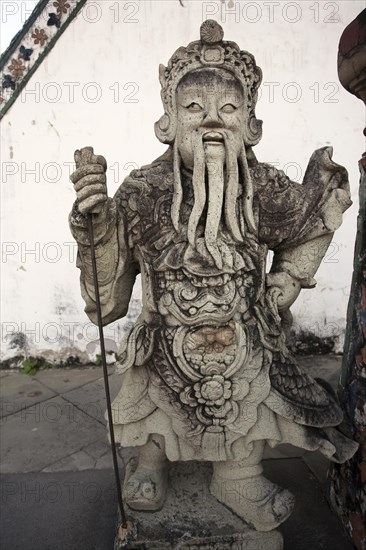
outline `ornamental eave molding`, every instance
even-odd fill
[[[15,36],[7,49],[0,58],[0,120],[4,116],[21,92],[27,83],[63,33],[81,9],[87,0],[40,0],[20,31]]]

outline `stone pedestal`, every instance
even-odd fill
[[[188,462],[172,464],[170,468],[170,489],[167,500],[163,509],[155,513],[139,512],[127,509],[127,515],[134,519],[135,531],[134,537],[130,537],[126,544],[116,539],[114,550],[130,549],[147,550],[230,550],[283,550],[283,537],[277,530],[263,533],[254,530],[219,502],[210,494],[208,486],[212,471],[211,466],[206,463]]]

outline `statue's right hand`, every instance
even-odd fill
[[[86,147],[75,151],[74,157],[76,165],[76,170],[71,174],[70,178],[74,186],[77,196],[79,202],[78,206],[80,211],[84,214],[91,213],[100,213],[108,197],[107,192],[106,177],[105,173],[107,168],[107,164],[105,158],[99,155],[94,155],[94,151],[92,147]]]

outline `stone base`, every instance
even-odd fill
[[[130,549],[143,550],[230,550],[283,550],[283,538],[279,531],[275,530],[270,532],[263,533],[256,531],[216,500],[210,493],[208,488],[212,470],[210,464],[197,462],[171,464],[169,470],[170,486],[167,500],[162,510],[153,513],[149,512],[138,512],[127,508],[127,515],[133,519],[134,529],[123,543],[116,537],[114,550]]]

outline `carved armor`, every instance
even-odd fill
[[[124,379],[121,392],[114,403],[114,420],[117,438],[125,445],[143,445],[151,432],[165,435],[167,456],[172,460],[190,459],[220,461],[248,456],[255,440],[267,440],[271,445],[292,440],[293,436],[307,449],[320,449],[334,460],[342,460],[354,450],[354,444],[333,428],[342,421],[342,413],[335,398],[321,382],[314,380],[298,367],[287,349],[274,287],[267,288],[265,268],[268,249],[275,250],[275,263],[283,251],[331,233],[340,223],[343,210],[350,204],[346,171],[331,160],[331,147],[314,152],[302,186],[290,181],[283,173],[268,165],[253,162],[250,171],[254,189],[253,212],[259,235],[249,233],[241,205],[244,188],[240,185],[236,206],[236,213],[245,238],[239,245],[224,226],[220,227],[218,246],[222,260],[221,270],[205,248],[202,225],[198,226],[195,248],[191,246],[187,237],[187,224],[193,205],[191,173],[182,169],[183,204],[180,233],[174,229],[170,214],[173,197],[173,162],[166,156],[147,167],[132,172],[111,201],[108,222],[98,237],[99,263],[104,321],[108,323],[123,316],[131,292],[135,274],[142,272],[143,310],[134,328],[125,341],[119,360]],[[79,265],[82,269],[81,283],[88,314],[93,319],[95,310],[87,248],[80,244],[85,241],[85,222],[75,206],[70,220],[74,235],[79,243]],[[314,284],[299,274],[303,288]],[[111,273],[111,257],[115,260],[115,271]]]

